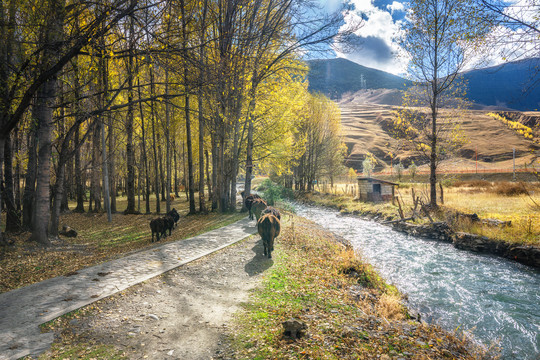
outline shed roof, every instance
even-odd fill
[[[370,177],[358,177],[357,180],[361,180],[374,181],[383,183],[397,186],[399,184],[392,182],[388,181],[374,178]]]

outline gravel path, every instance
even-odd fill
[[[177,268],[95,304],[99,310],[81,318],[71,320],[67,328],[58,330],[57,336],[62,331],[73,335],[74,343],[93,343],[111,345],[124,352],[128,359],[180,359],[184,360],[207,359],[228,359],[235,356],[228,345],[229,323],[232,316],[248,298],[250,291],[255,288],[265,270],[272,266],[273,261],[262,256],[263,249],[259,236],[252,236],[246,240],[186,265]]]
[[[9,359],[16,359],[23,356],[39,354],[49,348],[53,340],[53,333],[41,333],[38,326],[57,317],[111,295],[219,250],[239,241],[256,232],[254,223],[246,218],[238,222],[192,238],[162,245],[121,258],[78,271],[71,276],[61,276],[5,293],[0,294],[0,360]]]

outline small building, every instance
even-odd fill
[[[358,199],[364,201],[378,202],[389,201],[393,202],[395,194],[394,187],[399,184],[388,181],[377,179],[369,177],[358,177]]]

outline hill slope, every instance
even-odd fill
[[[523,111],[535,111],[540,109],[540,71],[538,67],[540,59],[528,59],[488,68],[470,71],[463,74],[468,86],[467,97],[476,104],[475,108],[480,109],[486,107],[508,108]],[[403,90],[412,85],[411,81],[402,78],[382,71],[362,66],[345,59],[339,58],[335,59],[315,60],[307,62],[310,68],[308,75],[309,90],[323,93],[333,99],[341,99],[344,94],[357,92],[363,89],[382,89]],[[386,104],[382,98],[374,102],[381,104],[397,105],[395,93]]]
[[[404,89],[412,84],[410,81],[386,72],[366,67],[342,58],[333,59],[313,60],[308,62],[310,70],[308,74],[309,86],[309,91],[320,92],[334,99],[339,99],[344,94],[350,92],[356,92],[364,88],[371,89],[379,89],[383,88],[390,89]],[[362,86],[362,76],[365,82],[365,87]]]
[[[540,62],[540,59],[528,59],[488,68],[470,71],[463,74],[468,83],[468,95],[469,99],[477,103],[492,106],[506,107],[523,111],[535,111],[540,109],[540,87],[538,83],[540,82],[540,71],[537,67]]]

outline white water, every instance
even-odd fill
[[[408,295],[409,307],[421,312],[424,320],[434,321],[450,331],[459,328],[471,332],[476,340],[487,346],[495,343],[502,348],[503,359],[540,359],[540,271],[500,258],[458,250],[450,244],[413,237],[393,230],[389,227],[355,217],[341,216],[337,211],[295,204],[296,213],[313,221],[348,240],[389,282],[397,286],[400,291]]]

